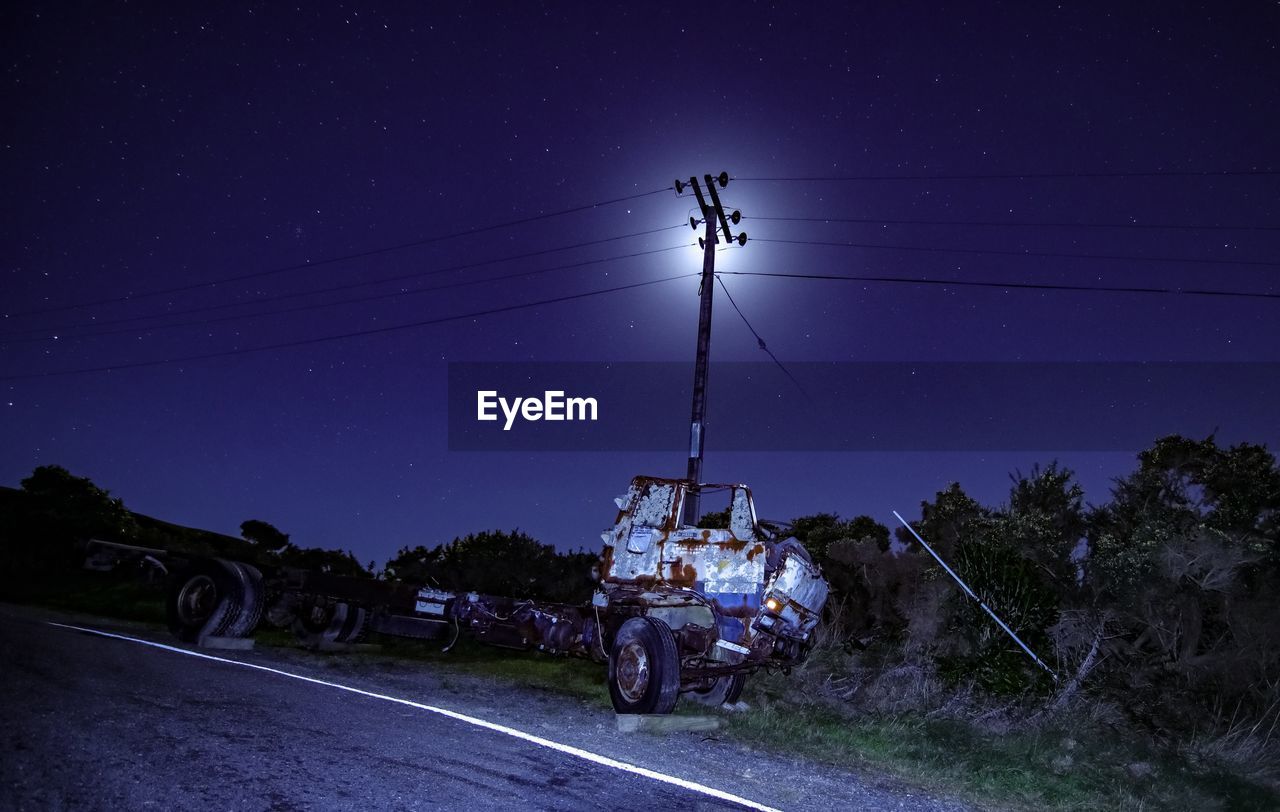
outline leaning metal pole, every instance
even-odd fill
[[[1035,655],[1031,650],[970,588],[925,541],[895,509],[892,513],[902,524],[921,544],[944,569],[962,588],[1022,649],[1029,656],[1057,682],[1059,678],[1055,672]]]

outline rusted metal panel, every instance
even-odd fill
[[[764,548],[757,541],[755,514],[748,489],[740,485],[706,487],[733,489],[731,529],[704,529],[676,526],[687,487],[684,481],[637,477],[626,495],[617,500],[622,508],[614,528],[602,534],[610,550],[605,557],[607,565],[601,575],[606,582],[649,582],[691,587],[698,582],[711,582],[713,592],[755,593],[763,582]]]
[[[730,530],[737,538],[747,540],[756,540],[757,518],[749,489],[744,486],[734,488],[730,514]]]
[[[677,509],[684,489],[674,482],[653,481],[647,484],[641,492],[638,500],[631,511],[632,527],[645,527],[670,530],[674,515],[678,515]]]
[[[606,544],[601,565],[602,588],[607,601],[623,602],[646,609],[693,603],[706,606],[705,629],[713,626],[717,641],[725,644],[702,650],[709,659],[735,663],[747,656],[770,656],[773,636],[784,633],[803,642],[817,622],[828,590],[817,567],[798,555],[779,552],[787,545],[763,540],[749,489],[743,485],[702,485],[701,491],[728,490],[731,494],[728,529],[681,527],[677,522],[689,485],[686,481],[636,477],[625,495],[616,500],[621,509],[614,527],[603,534]],[[777,592],[777,612],[764,608],[765,595]],[[674,630],[686,625],[667,621]],[[763,647],[755,655],[757,639]]]
[[[787,627],[786,632],[806,640],[820,620],[820,613],[828,594],[828,586],[817,568],[797,551],[787,551],[766,589],[766,599],[776,601],[778,608],[772,610]]]

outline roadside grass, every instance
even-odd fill
[[[821,762],[885,775],[896,781],[991,808],[1022,810],[1166,809],[1175,810],[1280,810],[1280,793],[1219,767],[1195,765],[1131,730],[1098,725],[1050,726],[1037,729],[987,730],[977,723],[958,719],[934,718],[914,713],[857,716],[787,684],[787,677],[771,675],[753,679],[744,695],[752,711],[731,715],[728,729],[740,740],[775,750],[797,753]]]

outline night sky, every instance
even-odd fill
[[[729,171],[725,203],[742,211],[749,242],[720,252],[717,270],[1271,293],[1270,299],[722,276],[747,319],[781,361],[1280,361],[1279,7],[1275,4],[831,4],[618,5],[594,4],[220,4],[213,10],[106,3],[5,4],[0,258],[0,483],[14,486],[37,465],[60,464],[121,496],[137,512],[235,535],[248,517],[273,522],[302,546],[340,547],[381,562],[403,545],[434,544],[473,530],[518,527],[563,548],[596,547],[632,474],[684,475],[681,452],[448,452],[445,408],[448,361],[680,361],[692,368],[698,301],[694,276],[553,304],[291,347],[238,352],[453,317],[698,272],[702,259],[686,220],[696,203],[669,190],[675,178]],[[1091,502],[1106,501],[1109,480],[1132,469],[1134,451],[790,453],[717,452],[715,362],[769,360],[722,296],[716,299],[705,480],[751,483],[761,515],[782,518],[823,510],[890,521],[953,480],[992,505],[1005,497],[1009,472],[1058,458],[1077,471]],[[1241,425],[1226,414],[1197,434],[1278,444],[1278,423]],[[687,403],[688,391],[644,393]]]

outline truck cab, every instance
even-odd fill
[[[635,476],[627,492],[615,500],[620,510],[612,528],[604,532],[599,589],[594,602],[612,618],[627,618],[620,623],[603,622],[603,633],[610,638],[610,689],[618,712],[669,713],[668,701],[659,696],[672,690],[651,691],[653,679],[668,679],[655,659],[676,657],[676,693],[711,704],[735,701],[746,676],[764,666],[790,667],[802,661],[810,650],[829,586],[802,546],[758,521],[750,489],[742,484],[696,484],[689,481]],[[695,487],[704,501],[718,493],[728,496],[726,527],[697,527],[681,522],[687,496]]]

